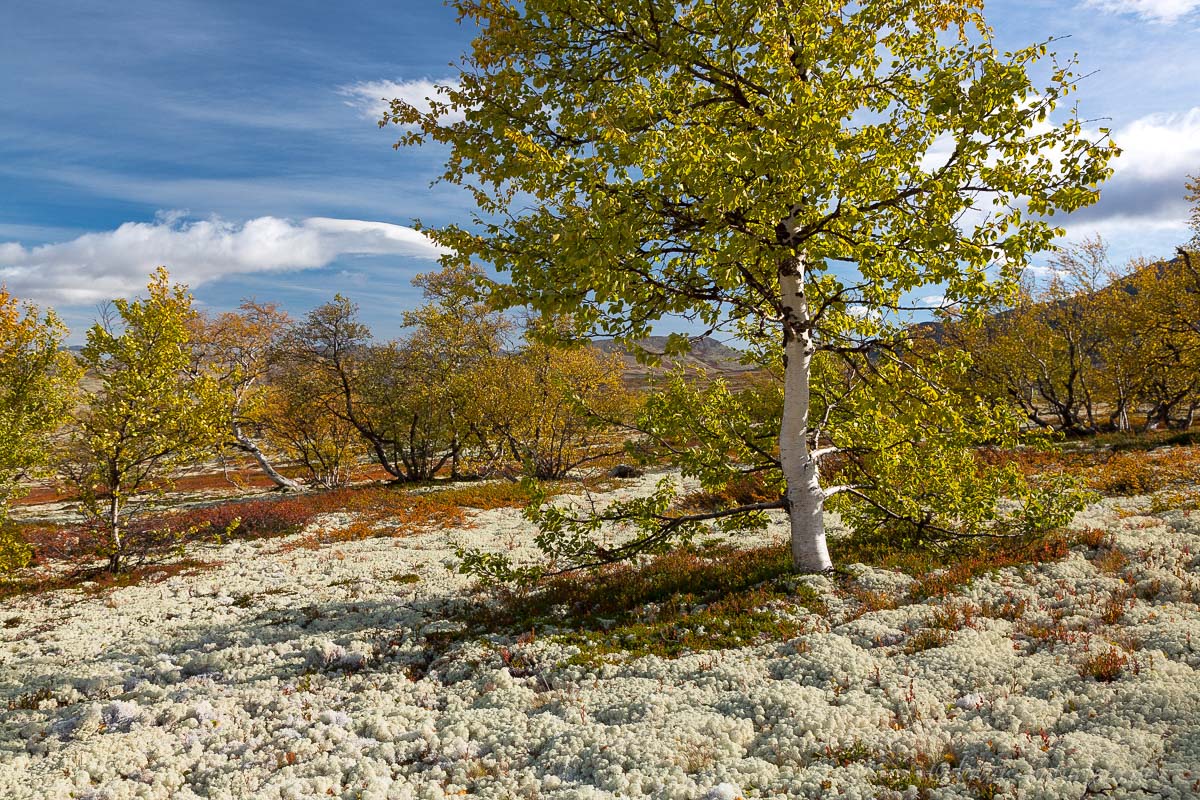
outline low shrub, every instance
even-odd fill
[[[1101,604],[1100,613],[1100,619],[1105,623],[1111,625],[1117,624],[1123,617],[1132,604],[1132,600],[1127,592],[1123,590],[1119,590]]]
[[[1128,558],[1123,551],[1116,546],[1099,548],[1092,562],[1096,570],[1113,575],[1120,575],[1128,565]]]
[[[160,564],[142,564],[115,574],[99,568],[84,569],[52,574],[25,574],[5,582],[0,582],[0,599],[23,595],[63,589],[83,589],[91,593],[99,593],[112,589],[148,583],[160,582],[176,575],[193,574],[214,568],[219,563],[188,558]]]
[[[19,527],[7,520],[0,519],[0,582],[9,579],[14,572],[23,568],[31,561],[33,552],[30,546],[22,535]]]
[[[983,449],[978,456],[986,463],[996,465],[1013,464],[1029,477],[1055,472],[1062,472],[1084,478],[1089,488],[1108,496],[1131,496],[1154,493],[1170,489],[1185,490],[1195,482],[1195,477],[1200,471],[1200,446],[1195,446],[1196,432],[1165,437],[1154,435],[1118,438],[1110,442],[1101,437],[1091,440],[1085,446],[1065,445],[1047,449],[1024,448],[1015,450]]]
[[[1078,671],[1081,677],[1090,677],[1102,682],[1111,682],[1117,680],[1123,673],[1129,662],[1129,657],[1114,647],[1107,650],[1089,655],[1078,667]]]
[[[123,534],[135,569],[181,551],[188,543],[223,540],[228,537],[255,539],[296,534],[321,514],[346,513],[353,517],[348,524],[316,532],[289,547],[317,547],[324,543],[394,535],[434,527],[466,525],[465,509],[524,507],[532,496],[528,486],[505,482],[426,487],[386,486],[349,487],[328,491],[219,502],[187,508],[149,513],[135,519]],[[29,524],[0,526],[0,580],[11,583],[8,593],[36,591],[74,584],[95,578],[91,563],[105,543],[102,536],[82,525]],[[29,564],[44,564],[52,560],[80,566],[75,575],[63,581],[31,575],[17,576],[17,572]],[[543,487],[550,495],[563,490],[560,484]]]
[[[904,653],[913,654],[944,646],[949,643],[951,636],[950,631],[938,628],[927,628],[917,632],[905,642]]]
[[[698,511],[705,512],[752,504],[777,501],[781,496],[780,487],[766,478],[764,473],[752,473],[733,478],[721,490],[696,492],[681,497],[678,502],[679,508],[690,511]]]
[[[541,623],[561,624],[565,620],[595,628],[597,618],[625,619],[648,604],[662,606],[665,614],[671,609],[708,602],[756,587],[761,583],[791,575],[790,551],[784,546],[774,546],[743,550],[726,545],[719,545],[707,549],[684,548],[655,558],[643,564],[614,564],[597,569],[583,582],[575,575],[554,576],[545,580],[542,586],[533,591],[501,589],[501,608],[497,620],[525,628]]]
[[[178,511],[149,518],[137,526],[136,530],[149,531],[164,530],[184,539],[206,538],[226,533],[243,538],[260,538],[294,533],[323,511],[329,499],[321,495],[299,495],[276,499],[227,502]]]
[[[834,558],[844,563],[864,563],[885,569],[902,572],[918,579],[910,591],[914,599],[920,600],[932,597],[945,597],[978,575],[986,574],[1005,567],[1065,559],[1075,540],[1073,534],[1055,533],[1050,535],[968,539],[940,549],[915,546],[897,547],[885,538],[853,536],[831,542]]]
[[[1029,609],[1030,602],[1025,598],[1018,598],[1009,593],[1000,602],[985,601],[980,610],[982,616],[998,619],[1002,619],[1014,622],[1023,618]]]
[[[465,484],[442,490],[435,494],[444,503],[472,509],[484,510],[523,507],[533,500],[531,488],[527,484],[507,481]],[[542,489],[546,491],[548,496],[555,494],[562,486],[555,484],[543,484]]]
[[[1075,629],[1069,628],[1059,620],[1039,621],[1032,621],[1028,619],[1021,619],[1018,624],[1016,631],[1030,652],[1037,652],[1044,649],[1055,650],[1059,645],[1067,646],[1076,644],[1087,639],[1088,633]]]
[[[897,608],[899,604],[899,598],[885,592],[871,591],[854,586],[850,586],[845,591],[859,603],[858,607],[848,615],[848,621],[857,619],[866,614],[884,610],[889,610]]]
[[[463,616],[466,636],[488,631],[513,633],[555,627],[575,630],[556,638],[582,647],[577,662],[591,663],[612,654],[675,656],[682,653],[794,638],[804,632],[804,612],[825,613],[819,596],[793,575],[789,547],[778,545],[742,550],[721,543],[707,548],[682,548],[640,564],[612,564],[593,571],[585,582],[572,575],[550,577],[537,587],[501,588]],[[1038,538],[979,539],[950,550],[896,549],[852,538],[833,541],[842,560],[902,571],[917,578],[907,600],[948,596],[973,578],[1001,568],[1064,558],[1075,540],[1064,534]],[[974,625],[978,615],[997,614],[1020,618],[1026,610],[1022,599],[1002,608],[984,609],[964,604],[948,604],[935,611],[928,627],[911,637],[907,646],[919,650],[946,644],[951,631]],[[905,599],[863,589],[846,573],[840,580],[843,593],[857,600],[858,614],[894,607]]]

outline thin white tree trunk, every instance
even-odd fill
[[[250,453],[266,476],[279,488],[287,490],[298,490],[302,488],[299,483],[279,473],[268,460],[266,456],[252,439],[245,435],[239,423],[235,422],[232,427],[232,433],[239,448],[246,452]]]
[[[803,283],[803,261],[798,257],[790,257],[780,270],[780,285],[785,313],[784,326],[785,387],[780,440],[780,457],[786,485],[786,498],[790,524],[793,565],[798,572],[819,572],[829,569],[833,566],[827,549],[823,515],[824,492],[820,484],[817,464],[810,451],[808,440],[808,423],[811,399],[810,383],[811,365],[814,349],[808,309]]]
[[[116,573],[121,567],[123,558],[123,545],[120,521],[120,499],[115,489],[109,501],[108,523],[110,539],[109,572]]]

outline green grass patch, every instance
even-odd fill
[[[792,638],[803,633],[801,618],[805,610],[824,611],[816,593],[794,580],[788,548],[780,546],[741,550],[725,545],[702,549],[688,548],[664,555],[640,565],[611,565],[587,575],[558,575],[532,591],[503,590],[498,603],[469,613],[468,622],[473,628],[530,633],[550,627],[571,632],[555,634],[556,640],[581,647],[574,662],[594,663],[616,654],[674,657],[690,652],[737,647]]]

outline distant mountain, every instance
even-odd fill
[[[680,367],[693,371],[702,370],[714,376],[719,375],[726,378],[743,377],[757,370],[757,366],[740,363],[743,353],[711,337],[706,336],[692,340],[690,352],[683,356],[665,358],[657,365],[643,365],[622,345],[610,339],[597,339],[592,341],[592,346],[605,353],[619,354],[623,362],[625,381],[631,386],[637,387],[644,386],[653,379],[664,375]],[[666,346],[667,336],[653,336],[639,341],[639,345],[653,353],[662,353]]]

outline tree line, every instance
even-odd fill
[[[1121,268],[1110,264],[1105,243],[1097,237],[1063,249],[1051,261],[1048,281],[1023,284],[1013,301],[994,310],[980,325],[952,321],[944,328],[944,343],[969,353],[971,366],[966,375],[986,397],[1003,398],[1018,408],[1031,426],[1081,435],[1108,430],[1122,431],[1190,428],[1200,405],[1200,260],[1194,243],[1179,248],[1174,259],[1155,261],[1136,258]]]
[[[62,348],[67,331],[55,315],[0,292],[0,415],[5,423],[0,434],[0,567],[10,570],[28,563],[29,553],[8,518],[12,503],[37,478],[54,478],[72,497],[88,528],[98,534],[111,571],[124,567],[130,523],[158,505],[173,476],[239,455],[251,459],[280,490],[345,485],[363,463],[373,463],[395,482],[481,477],[554,479],[620,448],[610,425],[631,415],[637,399],[622,385],[620,359],[554,335],[556,322],[536,319],[521,325],[495,309],[480,292],[480,271],[443,271],[416,278],[426,303],[403,315],[404,337],[378,343],[350,300],[339,295],[295,321],[273,304],[248,301],[237,310],[209,316],[195,309],[187,287],[172,283],[165,267],[153,272],[143,299],[115,299],[89,332],[77,358]]]

